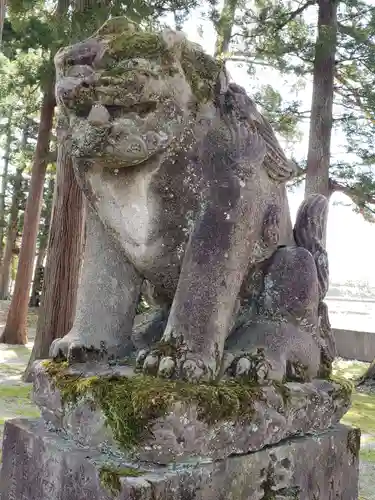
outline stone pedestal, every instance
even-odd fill
[[[139,466],[117,462],[117,472],[104,474],[107,459],[116,464],[113,458],[97,451],[78,446],[71,440],[65,439],[58,433],[47,430],[42,421],[13,420],[6,422],[3,447],[3,464],[0,479],[0,500],[232,500],[357,500],[359,431],[338,425],[324,432],[283,441],[277,445],[242,456],[234,456],[221,461],[209,462],[192,461],[186,464],[163,466]]]
[[[157,383],[154,378],[138,377],[137,382],[141,388],[150,384],[149,391],[157,401],[151,417],[147,422],[147,428],[139,436],[136,444],[126,449],[127,458],[167,465],[171,462],[184,462],[192,457],[222,459],[234,454],[243,454],[259,450],[266,446],[275,444],[286,438],[324,430],[338,422],[348,410],[350,403],[350,390],[337,383],[318,379],[308,383],[286,383],[282,385],[254,386],[228,385],[213,401],[207,401],[206,419],[200,415],[199,399],[212,397],[203,390],[199,394],[184,398],[184,394],[191,389],[190,384],[179,383],[177,390],[172,382]],[[81,445],[102,448],[103,443],[121,452],[111,427],[106,424],[105,413],[97,402],[90,385],[74,404],[64,404],[61,394],[42,362],[35,364],[33,400],[41,410],[43,418],[58,428],[63,429],[69,438]],[[97,378],[122,378],[135,381],[133,369],[126,367],[109,367],[105,365],[95,365],[94,369],[84,366],[70,368],[67,372],[75,385],[86,379],[93,381]],[[238,410],[220,419],[214,414],[226,404],[230,407],[238,404]],[[168,400],[162,415],[156,416],[159,400],[168,391],[172,391],[172,397]],[[247,399],[241,408],[240,397]],[[234,392],[233,402],[226,403]],[[237,386],[242,390],[237,398]],[[114,389],[114,398],[119,391]],[[110,384],[106,390],[111,390]],[[124,405],[131,403],[127,400]]]
[[[66,369],[61,365],[48,365],[37,363],[34,374],[34,400],[42,410],[42,418],[38,420],[14,420],[6,422],[3,445],[3,461],[0,478],[0,500],[262,500],[334,500],[356,500],[358,496],[358,458],[360,435],[359,429],[350,429],[338,423],[350,405],[350,390],[346,385],[325,380],[315,380],[311,383],[257,386],[228,382],[215,386],[187,384],[134,375],[130,368],[104,365],[82,365]]]

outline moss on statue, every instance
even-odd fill
[[[336,384],[340,386],[340,391],[336,392],[335,397],[349,401],[351,398],[354,389],[354,385],[353,382],[342,377],[340,377],[336,375],[332,375],[328,380],[331,382]]]
[[[106,465],[100,468],[99,477],[101,486],[111,494],[116,495],[121,492],[121,484],[120,477],[139,477],[145,474],[144,472],[130,467],[120,468],[115,467],[111,465]]]
[[[206,102],[214,98],[214,90],[222,64],[203,52],[201,48],[181,37],[181,43],[169,48],[163,37],[163,33],[147,31],[136,25],[131,23],[125,18],[117,18],[106,23],[96,35],[103,39],[108,48],[102,57],[101,66],[105,68],[109,76],[124,76],[128,70],[123,64],[135,59],[143,58],[147,60],[159,62],[166,76],[172,76],[180,71],[178,59],[187,79],[198,102]],[[158,78],[157,73],[152,76]]]
[[[118,60],[126,59],[130,59],[142,57],[155,58],[161,58],[168,53],[167,46],[159,33],[148,32],[139,30],[140,31],[124,31],[123,33],[114,35],[109,42],[109,53]]]
[[[217,84],[218,76],[222,68],[222,66],[214,59],[202,51],[194,50],[187,44],[182,52],[181,61],[182,68],[194,94],[199,102],[208,102],[214,98],[215,85]]]
[[[59,363],[48,361],[44,365],[48,373],[60,391],[62,399],[65,404],[75,404],[83,397],[90,396],[103,412],[107,424],[111,429],[116,440],[123,449],[131,449],[149,429],[151,422],[167,414],[176,402],[196,405],[199,419],[209,424],[220,421],[250,418],[254,411],[253,402],[262,398],[262,392],[258,386],[232,381],[223,381],[216,385],[203,383],[194,384],[141,375],[137,375],[133,377],[90,377],[86,378],[70,374],[66,370],[66,363]]]

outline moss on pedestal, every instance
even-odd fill
[[[120,477],[140,477],[146,473],[135,468],[127,467],[122,467],[118,468],[111,465],[104,465],[99,472],[99,477],[101,486],[111,494],[116,496],[121,490],[121,484]]]
[[[89,396],[101,409],[106,419],[106,423],[111,429],[116,440],[123,449],[129,449],[139,442],[142,437],[149,429],[154,420],[164,416],[173,409],[173,403],[179,403],[196,406],[199,419],[209,424],[213,424],[219,421],[236,421],[250,418],[254,411],[253,402],[263,398],[261,387],[233,381],[223,381],[216,385],[204,383],[194,384],[141,375],[127,378],[123,376],[89,377],[70,374],[67,370],[67,364],[48,361],[44,363],[47,374],[51,377],[60,392],[64,404],[75,404],[82,398]]]

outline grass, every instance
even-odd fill
[[[13,418],[36,418],[40,416],[39,411],[30,399],[31,385],[22,382],[21,377],[26,367],[32,348],[32,341],[25,346],[21,346],[0,344],[0,443],[1,443],[3,428],[6,420]],[[9,303],[1,300],[0,305],[0,329],[5,326],[6,315]],[[27,324],[30,329],[35,328],[37,320],[37,309],[30,309],[28,315]],[[29,340],[33,341],[33,330],[31,330]],[[0,446],[0,463],[1,461],[1,445]]]
[[[0,385],[0,443],[2,440],[3,428],[6,420],[12,418],[38,418],[41,414],[32,402],[30,398],[31,386],[24,384],[19,384],[5,383]],[[0,448],[0,464],[1,462],[1,446]]]
[[[352,398],[352,406],[348,412],[341,421],[343,424],[360,428],[362,434],[360,456],[361,460],[368,462],[375,462],[375,452],[372,448],[375,444],[375,394],[354,391]],[[334,374],[347,379],[354,381],[362,376],[370,364],[357,361],[349,361],[341,359],[336,359],[334,365]]]
[[[366,448],[368,449],[363,449],[360,453],[360,455],[361,459],[367,462],[374,463],[375,465],[375,449],[370,449]]]
[[[27,398],[29,400],[30,395],[31,391],[31,386],[29,385],[12,385],[6,386],[8,385],[1,386],[0,384],[0,399],[23,399]]]
[[[362,432],[373,436],[375,442],[375,395],[370,395],[368,394],[355,392],[352,397],[352,406],[348,413],[342,418],[342,423],[361,428]]]
[[[369,363],[362,362],[358,361],[351,361],[345,360],[341,358],[338,358],[334,361],[333,368],[334,375],[354,381],[364,374],[369,365]]]

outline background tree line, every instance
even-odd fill
[[[308,146],[301,158],[294,158],[299,173],[293,184],[304,182],[306,194],[319,192],[329,197],[337,190],[347,194],[354,203],[354,209],[372,222],[375,211],[374,145],[375,95],[375,8],[370,0],[223,0],[206,0],[202,3],[194,0],[56,0],[9,0],[6,7],[0,1],[0,23],[2,27],[2,52],[0,56],[0,149],[2,154],[0,193],[0,299],[12,298],[7,320],[1,342],[24,344],[27,340],[26,321],[28,306],[40,306],[36,338],[31,360],[47,357],[50,343],[54,338],[63,336],[70,329],[75,312],[76,295],[84,238],[85,202],[76,184],[68,151],[69,137],[64,118],[57,115],[54,94],[54,73],[53,58],[58,49],[90,35],[111,16],[122,15],[152,30],[167,25],[182,29],[187,18],[195,14],[202,24],[202,40],[209,25],[217,35],[213,50],[215,57],[226,60],[228,65],[241,65],[249,73],[249,83],[270,68],[288,83],[289,91],[284,93],[270,84],[249,88],[262,111],[269,119],[293,157],[293,145],[300,139],[302,127],[309,128]],[[332,133],[339,129],[343,139],[343,155],[338,159],[331,154]],[[298,96],[304,88],[309,93],[310,108],[306,109]]]

